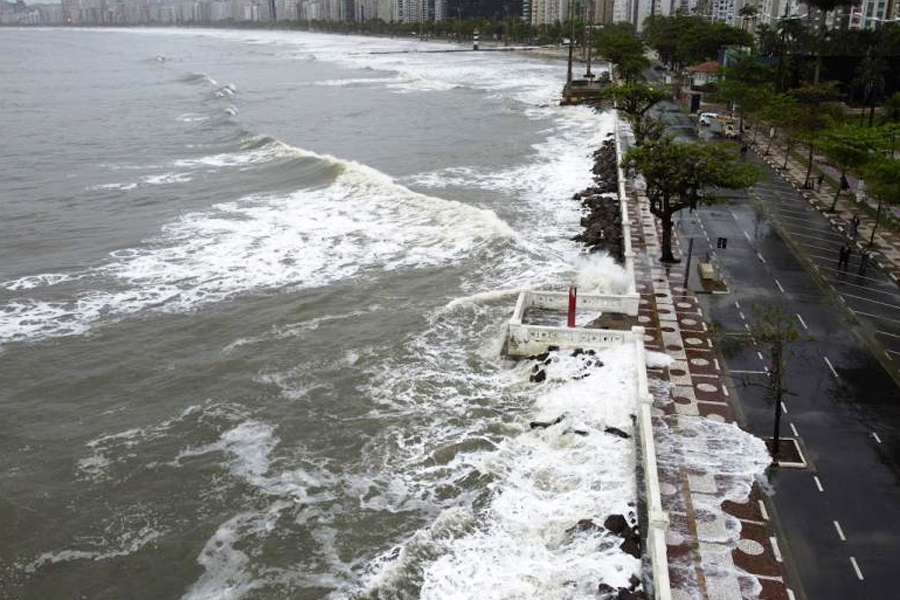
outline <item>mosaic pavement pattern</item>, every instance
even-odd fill
[[[663,507],[669,514],[668,552],[674,600],[793,600],[793,593],[787,586],[777,538],[758,484],[754,484],[747,501],[742,503],[722,501],[734,492],[734,482],[725,476],[693,471],[678,461],[660,458],[660,475]],[[664,352],[674,359],[668,368],[648,368],[654,400],[654,434],[656,438],[672,433],[690,435],[700,419],[721,423],[735,423],[735,418],[729,406],[729,391],[698,301],[681,286],[684,275],[683,267],[663,265],[658,262],[660,233],[655,218],[650,214],[647,199],[629,191],[628,207],[633,245],[636,256],[636,279],[641,298],[639,321],[646,328],[645,345],[648,351]],[[715,455],[717,448],[710,447],[709,452]]]

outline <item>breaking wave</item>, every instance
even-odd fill
[[[248,292],[286,287],[294,289],[316,287],[364,274],[367,269],[393,270],[434,266],[460,260],[487,248],[497,240],[514,237],[514,231],[493,212],[459,202],[413,192],[383,173],[362,164],[297,148],[270,137],[257,136],[247,140],[239,151],[176,161],[179,171],[155,177],[145,183],[161,184],[188,180],[193,169],[211,170],[271,165],[302,174],[306,185],[291,193],[255,194],[187,214],[164,226],[158,236],[139,246],[113,252],[107,263],[76,275],[108,285],[77,291],[69,301],[43,299],[39,295],[10,299],[0,310],[0,343],[84,333],[103,318],[115,318],[143,311],[182,312]],[[7,289],[41,291],[41,278],[49,284],[57,279],[51,274],[6,282]]]

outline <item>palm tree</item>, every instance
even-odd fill
[[[823,48],[826,35],[826,21],[827,13],[832,11],[841,6],[856,6],[860,4],[860,0],[807,0],[806,4],[810,7],[820,10],[816,51],[816,59],[814,79],[813,84],[818,85],[820,80],[822,61]]]
[[[873,58],[870,54],[861,62],[855,71],[855,76],[852,83],[863,91],[863,111],[861,111],[861,122],[864,117],[866,107],[870,107],[869,126],[873,126],[874,114],[874,98],[882,93],[885,88],[885,73],[888,69],[883,61],[877,58]]]
[[[758,11],[756,6],[752,4],[746,4],[738,11],[738,15],[742,18],[741,29],[744,30],[746,29],[746,22],[749,20],[753,20],[757,17]]]

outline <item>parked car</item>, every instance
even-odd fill
[[[717,113],[705,112],[704,113],[700,113],[699,124],[703,126],[711,126],[712,122],[718,120],[719,116]]]
[[[734,138],[738,137],[739,132],[737,127],[732,123],[727,123],[724,127],[723,131],[723,135],[728,138]]]

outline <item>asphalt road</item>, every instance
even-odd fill
[[[798,575],[807,598],[818,600],[892,600],[898,597],[895,580],[900,559],[900,390],[867,344],[865,327],[877,323],[888,343],[900,355],[900,301],[900,290],[874,265],[865,276],[855,275],[859,252],[847,273],[837,271],[837,249],[846,239],[767,167],[767,177],[750,193],[735,194],[728,202],[679,215],[678,236],[684,253],[688,238],[694,237],[694,258],[710,253],[727,281],[732,293],[725,295],[701,295],[701,302],[709,318],[725,331],[741,331],[752,321],[754,304],[772,303],[796,319],[798,329],[816,339],[800,344],[786,366],[786,386],[797,395],[786,399],[781,434],[799,438],[809,469],[774,469],[771,474],[775,505],[787,547],[783,548],[792,571]],[[765,382],[767,359],[763,348],[727,343],[721,346],[750,430],[761,437],[772,435],[773,407],[763,389],[743,384]],[[715,249],[718,236],[728,238],[727,249]],[[847,310],[869,321],[857,324]],[[700,288],[694,273],[691,288]],[[785,244],[782,233],[793,243]]]

